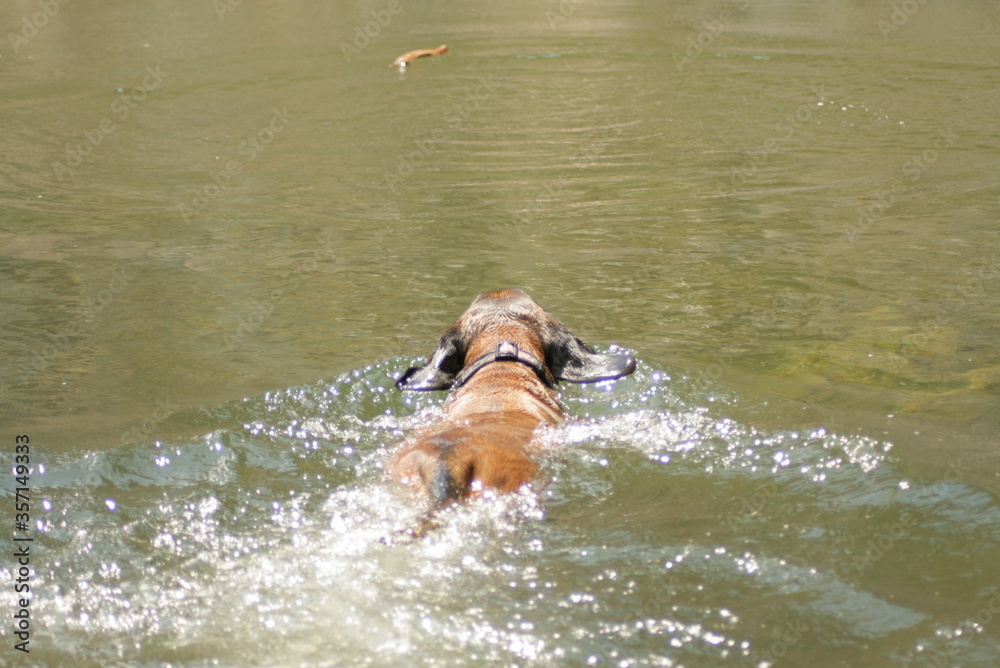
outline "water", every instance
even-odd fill
[[[13,3],[0,9],[7,39],[0,45],[1,346],[0,423],[12,457],[15,433],[31,435],[32,652],[15,652],[12,624],[0,624],[0,665],[503,665],[834,666],[992,666],[1000,662],[998,395],[997,113],[1000,109],[1000,14],[995,3],[690,2],[654,3],[217,3],[176,0],[154,6],[57,4]],[[482,290],[522,286],[586,341],[632,349],[641,363],[634,377],[560,391],[572,419],[544,436],[550,447],[536,488],[514,498],[476,502],[451,511],[443,528],[417,543],[388,545],[382,540],[420,514],[421,506],[384,479],[384,463],[404,435],[433,416],[440,394],[401,396],[391,383]],[[452,52],[398,73],[387,64],[404,51],[445,43]],[[0,568],[9,583],[16,564],[7,557]],[[12,475],[0,487],[14,503]]]
[[[45,593],[36,610],[38,661],[60,666],[86,657],[100,664],[269,665],[466,665],[471,661],[512,664],[756,665],[776,657],[795,665],[823,655],[822,666],[865,659],[875,665],[919,665],[924,656],[948,655],[967,666],[1000,650],[975,616],[948,624],[938,610],[981,595],[977,581],[990,578],[1000,511],[990,495],[960,482],[961,469],[939,480],[909,478],[900,471],[886,442],[824,430],[760,432],[705,407],[730,400],[643,362],[632,378],[566,391],[563,397],[576,418],[545,436],[550,447],[539,486],[511,499],[483,500],[447,512],[442,529],[415,543],[385,543],[415,520],[421,505],[384,480],[386,457],[405,432],[433,415],[437,397],[401,397],[391,385],[405,359],[394,358],[330,379],[233,402],[214,411],[220,427],[197,440],[69,456],[49,463],[38,530],[45,548],[35,587]],[[924,578],[953,581],[952,591],[926,590]]]

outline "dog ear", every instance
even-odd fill
[[[590,346],[571,333],[563,324],[555,321],[549,336],[549,341],[546,352],[547,364],[556,379],[576,383],[582,383],[613,379],[628,375],[634,371],[636,364],[634,358],[626,353],[598,353]]]
[[[431,391],[448,389],[461,369],[464,362],[465,352],[462,348],[457,328],[452,327],[441,336],[437,346],[423,366],[410,367],[396,383],[396,387],[402,390],[421,391]]]

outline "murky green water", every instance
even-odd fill
[[[4,4],[0,45],[0,282],[0,421],[8,461],[14,462],[16,433],[31,436],[30,512],[32,545],[31,653],[15,651],[16,559],[4,548],[0,665],[343,666],[347,665],[990,666],[1000,664],[1000,464],[998,458],[1000,216],[1000,7],[994,2],[504,2],[269,2],[63,3]],[[633,378],[561,391],[574,419],[546,436],[551,447],[538,488],[519,497],[455,509],[444,530],[412,545],[388,547],[378,540],[421,511],[382,478],[390,450],[443,396],[400,396],[392,381],[481,290],[522,286],[589,342],[627,346],[642,362]],[[452,51],[399,73],[386,65],[402,52],[445,43]],[[15,476],[0,479],[14,529]]]

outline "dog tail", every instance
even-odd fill
[[[442,527],[437,517],[439,511],[451,502],[460,499],[463,494],[467,481],[455,478],[447,461],[444,458],[428,461],[420,470],[421,477],[427,490],[431,503],[431,508],[421,514],[411,526],[394,532],[392,536],[382,541],[387,544],[406,543],[421,538],[429,532]]]
[[[434,455],[425,459],[418,468],[419,476],[428,494],[431,507],[419,516],[413,525],[393,533],[392,537],[382,540],[388,544],[413,541],[442,526],[437,518],[439,511],[449,504],[462,498],[473,477],[473,468],[471,464],[463,464],[456,460],[453,453],[438,451]]]
[[[466,481],[456,479],[446,459],[440,459],[435,462],[433,470],[425,479],[426,486],[432,505],[436,508],[442,507],[452,501],[461,498],[464,491]]]

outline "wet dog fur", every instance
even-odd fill
[[[429,497],[433,511],[451,502],[487,492],[510,493],[532,481],[539,467],[532,456],[537,449],[534,439],[539,427],[562,423],[565,415],[554,390],[558,381],[579,383],[618,378],[630,374],[635,368],[635,360],[625,352],[597,353],[523,291],[509,289],[480,294],[465,312],[441,336],[436,347],[422,366],[412,367],[396,382],[399,389],[409,391],[451,390],[440,419],[407,439],[389,462],[389,474],[405,485],[420,485]],[[429,514],[412,534],[419,534],[434,524]]]

